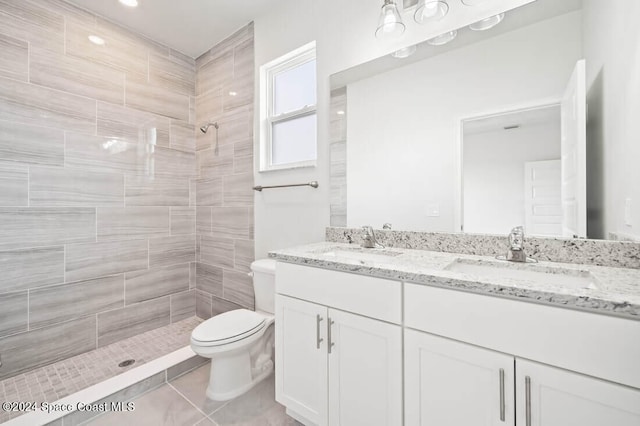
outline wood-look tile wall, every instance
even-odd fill
[[[206,134],[197,131],[195,148],[198,177],[195,182],[195,211],[196,245],[196,311],[198,316],[205,318],[239,307],[254,308],[254,295],[252,281],[248,275],[251,263],[254,259],[253,212],[253,123],[254,77],[253,24],[249,24],[196,59],[196,122],[198,127],[209,122],[219,123],[219,130],[211,126]]]
[[[215,225],[238,253],[238,266],[228,271],[245,271],[249,257],[249,217],[244,182],[250,183],[250,169],[234,157],[234,147],[249,139],[252,93],[252,50],[247,36],[243,47],[230,50],[230,74],[224,74],[225,91],[216,85],[220,77],[206,75],[217,108],[202,113],[221,123],[220,156],[200,157],[208,179],[220,178],[209,187],[197,179],[196,146],[203,152],[211,152],[214,131],[196,141],[196,99],[205,99],[196,89],[196,64],[195,60],[60,0],[0,0],[0,357],[0,379],[195,315],[196,311],[196,220],[207,222],[209,233]],[[196,212],[197,189],[210,200],[207,220]],[[232,292],[230,299],[252,307],[244,289]],[[223,289],[224,272],[209,274],[215,263],[202,270]],[[228,173],[217,172],[221,156],[229,157]],[[93,45],[87,36],[96,34],[105,40],[105,46]],[[229,98],[230,90],[238,91],[237,97]],[[212,207],[220,208],[213,221]],[[232,276],[229,281],[236,285],[238,278]]]

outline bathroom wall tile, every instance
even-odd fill
[[[60,166],[64,165],[64,131],[53,129],[31,125],[27,126],[20,123],[16,123],[8,121],[0,121],[0,156],[3,160],[20,162],[30,164],[42,164]]]
[[[250,139],[252,135],[253,119],[253,110],[252,106],[244,106],[246,107],[233,108],[235,109],[223,113],[216,120],[219,124],[218,141],[221,146],[234,143],[245,140]]]
[[[93,171],[113,173],[126,172],[136,172],[142,174],[150,168],[151,158],[145,150],[145,146],[141,146],[137,144],[110,138],[74,133],[66,133],[65,165],[71,168]]]
[[[196,125],[196,127],[198,127],[196,123],[196,98],[192,95],[189,99],[189,103],[190,107],[189,112],[189,121],[188,119],[189,124]]]
[[[67,281],[74,281],[83,279],[110,275],[148,268],[148,240],[133,240],[131,241],[109,242],[101,242],[89,244],[74,244],[66,247],[65,269]]]
[[[0,33],[0,77],[4,77],[24,81],[28,81],[28,44],[26,41],[17,39]]]
[[[28,41],[31,45],[43,47],[60,52],[62,52],[64,47],[64,19],[61,14],[50,10],[41,4],[29,1],[0,0],[0,27],[3,33],[15,38]]]
[[[189,190],[190,188],[190,193],[189,206],[191,207],[195,207],[196,205],[196,179],[190,179],[190,185]]]
[[[197,95],[201,95],[212,90],[220,90],[230,83],[233,79],[233,74],[234,70],[233,65],[233,51],[229,50],[199,68],[196,81]]]
[[[124,306],[124,274],[112,276],[35,289],[29,290],[29,323],[30,329],[35,329],[76,318],[122,307]]]
[[[224,199],[224,206],[242,206],[244,207],[253,205],[254,197],[253,184],[253,173],[236,174],[223,177]]]
[[[25,371],[63,359],[94,349],[96,345],[96,320],[95,316],[79,319],[36,330],[10,336],[0,340],[0,351],[2,355],[3,367],[0,371],[0,379],[11,377]]]
[[[149,82],[153,84],[174,92],[180,93],[191,96],[195,96],[195,64],[194,60],[183,56],[179,57],[175,55],[167,56],[163,56],[155,54],[149,54]]]
[[[5,250],[32,247],[39,247],[66,244],[79,243],[95,241],[95,209],[89,208],[0,208],[0,250]]]
[[[136,303],[188,290],[189,288],[189,263],[184,264],[174,265],[166,267],[153,267],[147,270],[136,271],[126,273],[125,290],[125,301],[127,306]]]
[[[196,235],[196,257],[195,261],[198,262],[200,261],[200,244],[202,235]]]
[[[212,317],[229,311],[243,308],[243,306],[237,304],[227,300],[213,296],[212,297]]]
[[[15,207],[28,205],[28,178],[28,167],[23,165],[0,161],[0,188],[3,188],[0,192],[0,206],[11,206]]]
[[[195,208],[189,207],[171,207],[170,212],[170,232],[172,236],[186,234],[195,234],[196,229],[195,226],[196,217]]]
[[[189,120],[189,96],[174,92],[161,87],[147,83],[144,79],[137,77],[127,77],[126,82],[125,102],[126,106],[185,121]]]
[[[115,241],[154,237],[168,236],[170,227],[169,212],[169,207],[138,207],[116,208],[106,207],[97,209],[97,235],[98,241]]]
[[[86,60],[53,52],[46,49],[31,48],[29,59],[29,81],[35,84],[95,99],[122,105],[124,101],[124,73]]]
[[[191,262],[195,260],[195,235],[181,235],[179,236],[171,236],[160,238],[153,238],[149,240],[149,266],[151,267],[172,265]]]
[[[220,116],[223,110],[223,102],[222,89],[213,89],[202,94],[196,97],[196,101],[195,105],[196,109],[196,122],[198,127],[210,121],[215,121],[215,118]],[[196,144],[196,149],[199,150],[208,148],[214,141],[215,132],[197,135]]]
[[[168,147],[170,144],[170,131],[171,121],[169,118],[147,112],[98,101],[97,106],[97,135],[112,138],[121,139],[133,143]]]
[[[28,125],[45,125],[54,128],[88,133],[93,134],[96,128],[96,101],[91,99],[70,94],[43,87],[4,78],[0,78],[0,120],[7,120]]]
[[[116,70],[126,72],[127,76],[146,76],[148,72],[148,63],[147,52],[145,48],[125,38],[118,36],[117,31],[111,31],[99,27],[96,19],[96,24],[75,21],[66,23],[65,53],[70,56],[85,59]],[[89,41],[88,36],[96,33],[106,41],[105,45],[97,46]]]
[[[207,179],[233,174],[233,145],[226,145],[220,148],[216,154],[215,148],[208,149],[203,151],[198,151],[198,169],[200,172],[200,178]]]
[[[160,327],[170,324],[170,298],[167,296],[156,299],[131,305],[124,308],[98,314],[97,317],[98,347],[102,347],[120,340]]]
[[[120,173],[97,173],[63,168],[43,167],[35,166],[30,168],[29,185],[29,191],[30,205],[35,206],[107,206],[124,205],[124,176]]]
[[[183,121],[175,120],[171,120],[171,129],[170,148],[184,150],[190,152],[195,152],[196,145],[195,138],[196,126]],[[199,133],[202,133],[198,130]]]
[[[171,49],[166,46],[159,43],[136,32],[130,30],[107,19],[97,16],[96,19],[96,23],[97,29],[109,39],[125,44],[130,49],[141,47],[146,52],[159,55],[169,55]]]
[[[189,180],[182,178],[175,178],[159,176],[131,175],[126,176],[126,186],[125,190],[126,202],[126,206],[189,206]]]
[[[196,177],[196,157],[195,153],[161,147],[156,147],[153,151],[153,170],[156,175],[169,176],[183,178]]]
[[[253,206],[252,206],[248,209],[249,223],[249,239],[251,240],[255,240],[255,210]]]
[[[196,264],[195,262],[191,262],[190,265],[190,289],[195,289],[196,285]]]
[[[196,233],[200,234],[204,234],[211,233],[212,227],[212,207],[196,207]]]
[[[223,191],[222,178],[214,178],[212,179],[200,179],[196,180],[196,206],[222,206],[223,200]]]
[[[252,38],[238,45],[234,48],[233,80],[229,83],[225,84],[223,91],[224,101],[223,99],[224,111],[228,111],[238,107],[252,104],[254,97],[254,46]]]
[[[212,233],[217,236],[223,238],[236,238],[245,239],[249,238],[249,220],[248,209],[244,207],[212,207]]]
[[[253,156],[253,147],[254,149],[253,142],[254,142],[252,137],[248,137],[248,138],[240,140],[234,142],[234,157],[242,157]]]
[[[28,291],[20,291],[22,292],[4,293],[0,293],[0,337],[21,332],[27,331],[28,327]]]
[[[65,21],[80,22],[90,24],[95,24],[96,20],[96,16],[92,13],[78,7],[64,0],[46,0],[46,2],[42,2],[41,0],[24,0],[33,3],[41,4],[45,3],[46,7],[49,11],[64,15]]]
[[[64,246],[35,248],[21,250],[3,251],[0,252],[0,276],[3,278],[0,281],[0,293],[49,285],[60,283],[64,281]]]
[[[235,46],[245,41],[253,38],[253,22],[251,22],[234,33],[219,43],[196,59],[196,66],[199,68],[203,66],[213,59],[227,52],[232,51]]]
[[[250,267],[251,263],[255,260],[255,245],[253,240],[234,240],[234,269],[238,271],[250,272]]]
[[[173,323],[196,315],[196,290],[190,290],[179,293],[171,294],[171,323]]]
[[[223,293],[223,270],[220,268],[198,262],[196,265],[196,288],[216,296],[222,297]]]
[[[234,241],[231,239],[219,238],[210,236],[202,235],[200,245],[200,262],[219,267],[234,269]]]
[[[211,318],[212,314],[212,297],[209,293],[203,292],[205,291],[196,290],[196,314],[199,318],[206,319],[204,320]]]
[[[254,156],[250,155],[251,156],[234,156],[233,163],[233,174],[243,174],[247,173],[251,175],[253,181]]]
[[[224,285],[223,298],[240,305],[249,309],[254,309],[254,294],[252,278],[246,273],[228,270],[224,269],[223,279]]]

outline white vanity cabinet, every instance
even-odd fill
[[[640,426],[640,391],[638,384],[640,377],[640,322],[474,294],[419,285],[405,284],[405,327],[405,350],[405,421],[406,426],[444,424],[451,426],[483,425],[536,426]]]
[[[276,399],[287,408],[289,414],[308,425],[355,426],[402,425],[402,345],[401,312],[401,283],[393,281],[296,265],[278,263],[276,278]]]

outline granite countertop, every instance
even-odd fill
[[[269,256],[280,261],[421,284],[429,285],[568,308],[576,309],[640,320],[640,269],[633,269],[550,262],[520,264],[498,260],[492,257],[396,248],[364,249],[355,244],[323,242],[269,252]],[[491,276],[481,269],[486,266],[504,269],[504,275],[501,271]],[[548,283],[540,284],[541,273],[552,272]],[[590,283],[585,288],[581,285],[564,285],[579,280]],[[525,271],[534,271],[538,278],[530,279]],[[525,269],[524,274],[520,274],[516,269]]]

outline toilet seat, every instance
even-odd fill
[[[219,346],[239,341],[244,339],[260,331],[265,327],[266,321],[265,317],[255,312],[245,309],[236,309],[238,310],[229,311],[209,319],[200,324],[192,331],[191,341],[199,346]]]

